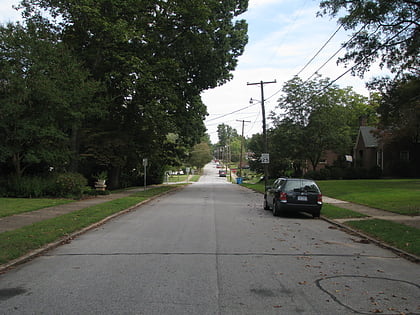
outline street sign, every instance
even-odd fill
[[[147,166],[148,164],[148,159],[147,158],[143,158],[143,166]]]
[[[269,153],[262,153],[261,156],[261,163],[264,164],[269,164]]]

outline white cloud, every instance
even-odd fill
[[[258,8],[266,6],[272,4],[278,4],[283,2],[287,2],[289,0],[249,0],[249,4],[248,5],[249,9],[254,9],[258,7]]]
[[[9,22],[13,22],[21,19],[20,13],[14,9],[13,10],[13,6],[17,6],[20,2],[17,0],[1,0],[0,5],[0,23],[4,24]]]

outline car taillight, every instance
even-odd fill
[[[287,193],[283,192],[281,192],[280,195],[280,201],[283,202],[287,202]]]
[[[322,194],[318,194],[317,201],[318,204],[322,204]]]

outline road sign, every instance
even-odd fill
[[[143,166],[148,166],[148,159],[147,158],[143,158]]]
[[[261,163],[264,164],[269,164],[269,153],[262,153],[261,156]]]

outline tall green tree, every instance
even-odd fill
[[[308,82],[303,82],[300,78],[296,77],[284,84],[283,90],[284,94],[280,99],[278,107],[281,113],[272,115],[273,121],[278,132],[273,133],[280,136],[281,145],[276,149],[285,151],[281,155],[283,159],[291,159],[295,165],[301,165],[302,160],[309,160],[313,168],[316,168],[324,152],[330,150],[343,154],[351,151],[352,141],[352,135],[357,133],[358,127],[357,122],[359,116],[370,113],[370,108],[367,99],[353,92],[350,88],[342,89],[330,83],[329,79],[316,78]]]
[[[398,80],[381,80],[382,98],[378,110],[380,117],[380,129],[384,130],[383,139],[385,142],[398,141],[405,139],[410,143],[419,145],[420,141],[420,76],[408,75]]]
[[[189,159],[188,161],[191,166],[195,166],[199,169],[203,168],[205,165],[211,161],[212,157],[210,146],[206,142],[202,142],[200,143],[195,145],[190,153]]]
[[[68,0],[26,0],[21,3],[26,7],[25,13],[30,16],[44,9],[53,17],[59,18],[63,41],[74,48],[94,77],[106,86],[104,97],[107,101],[108,115],[92,126],[92,137],[84,145],[99,162],[102,151],[107,151],[107,167],[112,168],[110,181],[113,186],[118,186],[117,177],[123,168],[128,168],[134,152],[136,156],[156,156],[155,163],[164,163],[165,157],[161,156],[160,148],[168,133],[176,133],[187,147],[199,142],[205,130],[203,121],[207,113],[200,97],[202,91],[222,84],[231,79],[231,71],[236,67],[237,59],[243,52],[247,39],[247,24],[237,17],[247,10],[248,0],[220,1],[196,1],[106,0],[95,1],[85,0],[76,1]]]
[[[217,143],[221,146],[225,146],[229,144],[233,139],[238,137],[238,133],[237,130],[226,124],[222,123],[217,126],[217,130],[219,142]]]
[[[3,139],[0,144],[0,162],[13,165],[15,175],[19,177],[29,168],[38,165],[59,169],[68,168],[78,159],[78,133],[85,118],[94,116],[100,110],[92,98],[99,89],[98,84],[90,79],[89,75],[65,44],[59,40],[55,31],[48,26],[42,18],[37,17],[28,21],[25,26],[20,24],[9,24],[0,28],[0,137]]]

